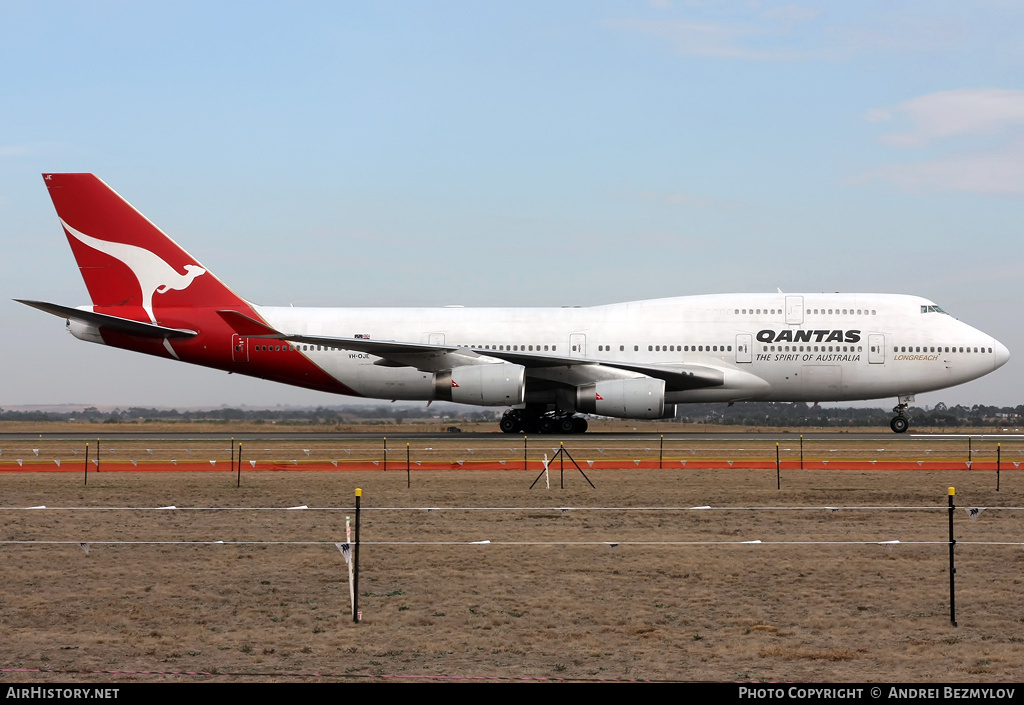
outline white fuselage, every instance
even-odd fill
[[[255,307],[274,328],[294,334],[457,346],[476,359],[490,351],[579,358],[581,364],[531,370],[530,379],[551,382],[533,391],[527,381],[526,403],[552,401],[551,386],[579,384],[599,378],[638,377],[641,373],[600,365],[601,361],[668,368],[694,363],[723,373],[721,386],[666,392],[666,403],[751,400],[798,401],[840,401],[911,395],[964,383],[993,371],[1008,360],[1008,350],[992,337],[945,314],[933,302],[914,296],[874,294],[776,294],[698,295],[578,308],[401,308],[327,309]],[[432,399],[433,378],[423,364],[402,367],[371,354],[302,344],[299,349],[326,372],[361,396],[386,399]],[[438,363],[438,368],[452,365],[450,359]]]

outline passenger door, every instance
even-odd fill
[[[736,363],[752,363],[752,334],[738,334],[736,337]]]
[[[868,338],[869,352],[869,363],[874,364],[883,364],[885,361],[885,343],[883,334],[869,334]]]

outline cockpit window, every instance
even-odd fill
[[[921,305],[921,314],[934,312],[937,313],[946,313],[940,306],[934,305]]]

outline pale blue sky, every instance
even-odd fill
[[[89,302],[40,177],[43,171],[92,171],[100,176],[242,295],[258,303],[308,305],[584,305],[653,297],[727,291],[873,291],[920,294],[1007,344],[1013,357],[1006,367],[982,381],[922,397],[922,402],[1020,404],[1024,342],[1017,320],[1024,255],[1024,6],[1008,2],[515,2],[240,3],[0,2],[0,314],[17,341],[0,347],[0,405],[73,402],[131,405],[344,403],[348,400],[85,344],[70,337],[59,320],[9,301],[18,296],[75,305]]]

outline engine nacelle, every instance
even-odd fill
[[[613,417],[653,419],[662,418],[665,412],[665,381],[648,377],[632,379],[607,380],[581,386],[577,388],[576,409],[581,412]]]
[[[81,340],[106,345],[97,326],[77,320],[69,319],[67,326],[68,331],[75,337]]]
[[[434,373],[435,399],[467,404],[489,406],[508,406],[522,404],[524,400],[525,388],[525,370],[524,366],[508,363],[495,363],[491,364],[470,365]]]

